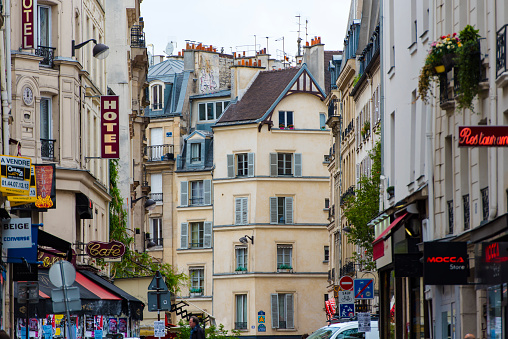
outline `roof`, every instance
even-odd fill
[[[184,64],[183,60],[168,59],[150,67],[148,71],[147,80],[149,82],[157,79],[163,81],[167,81],[173,78],[172,75],[183,72],[184,68]]]
[[[282,93],[300,70],[299,68],[288,68],[288,69],[269,71],[261,71],[245,94],[237,103],[231,103],[217,122],[216,126],[224,123],[242,121],[255,121],[262,118],[269,109],[277,100]]]
[[[219,91],[211,93],[194,95],[189,97],[189,99],[196,99],[209,98],[213,98],[229,96],[231,95],[231,90],[223,90]]]
[[[331,80],[329,68],[329,65],[332,60],[335,60],[335,57],[342,55],[342,51],[324,51],[324,81],[325,79],[324,88],[324,89],[327,95],[330,90],[331,86]]]

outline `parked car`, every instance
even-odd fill
[[[358,332],[358,321],[350,321],[348,322],[343,322],[331,324],[323,327],[312,333],[307,339],[359,339],[357,338],[366,339],[379,339],[379,332],[378,321],[371,321],[371,332]]]

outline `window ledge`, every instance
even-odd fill
[[[390,80],[394,75],[395,73],[395,66],[391,66],[387,73]]]
[[[416,41],[412,43],[408,48],[410,55],[412,55],[416,52],[418,48],[417,48],[418,46]]]
[[[323,262],[324,264],[327,263],[325,264],[329,263],[329,260],[324,260]]]
[[[421,41],[422,39],[422,43],[424,43],[428,40],[429,36],[427,33],[430,31],[428,30],[425,30],[420,36]]]
[[[290,329],[282,329],[278,328],[274,330],[277,330],[275,331],[286,332],[295,332],[298,330],[294,328]]]

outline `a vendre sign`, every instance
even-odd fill
[[[119,96],[101,96],[101,158],[114,159],[119,159]]]
[[[469,274],[469,270],[467,248],[467,242],[424,242],[424,284],[429,285],[466,285]]]

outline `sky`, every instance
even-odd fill
[[[186,0],[182,1],[160,0],[144,0],[141,4],[141,15],[144,19],[146,43],[155,46],[147,46],[148,52],[157,55],[166,55],[164,52],[168,43],[173,42],[175,55],[185,47],[185,40],[216,46],[219,52],[222,46],[226,53],[248,51],[253,55],[255,43],[258,51],[265,47],[272,56],[282,56],[282,51],[291,56],[297,55],[298,22],[300,17],[300,36],[305,46],[306,36],[306,20],[307,26],[308,41],[317,36],[321,36],[321,42],[325,44],[325,50],[342,50],[351,0],[255,0],[251,1],[233,0]]]

